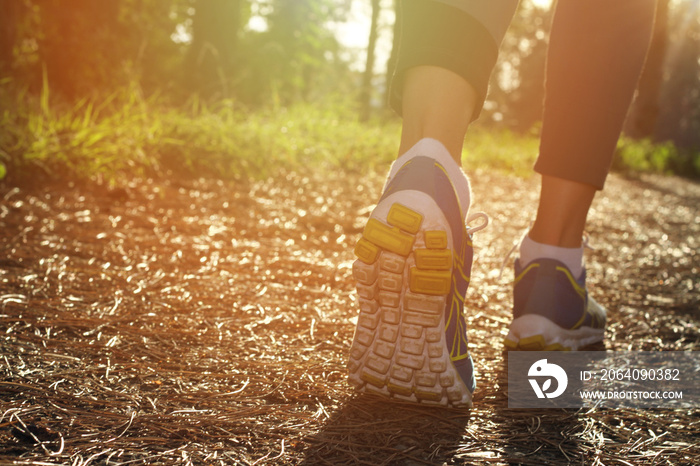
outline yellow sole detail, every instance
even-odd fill
[[[373,244],[365,238],[360,238],[356,244],[354,251],[355,255],[363,262],[367,264],[371,264],[375,262],[379,256],[380,250],[377,246]]]
[[[415,393],[418,398],[422,400],[433,401],[441,401],[442,397],[442,393],[437,393],[421,390],[415,390]]]
[[[400,395],[405,396],[410,396],[413,392],[412,388],[406,387],[401,386],[391,382],[387,384],[387,388],[388,388],[390,392]]]
[[[504,346],[509,350],[517,350],[518,346],[518,344],[517,342],[506,338],[505,340],[504,338]]]
[[[385,385],[385,381],[365,371],[363,371],[360,376],[361,379],[366,382],[376,387],[381,388]]]
[[[423,219],[422,215],[400,204],[394,203],[390,209],[387,216],[387,223],[415,235],[419,230]]]
[[[367,223],[363,234],[364,238],[383,249],[385,249],[405,257],[410,254],[414,241],[414,237],[402,232],[397,228],[392,228],[375,219],[371,218]]]
[[[425,243],[427,248],[432,249],[446,249],[448,246],[448,242],[447,235],[445,231],[425,231],[424,236]]]
[[[559,343],[556,343],[545,346],[544,351],[571,351],[571,348],[569,347],[564,346]]]
[[[421,270],[412,267],[409,272],[409,285],[411,290],[415,293],[420,293],[430,295],[445,295],[449,293],[450,289],[451,272],[447,271]]]
[[[545,341],[543,335],[535,335],[528,337],[524,338],[519,341],[518,346],[520,349],[528,351],[540,351],[544,350],[545,346]]]
[[[452,270],[452,253],[448,250],[440,250],[416,249],[414,253],[415,255],[416,266],[420,269],[437,270]]]
[[[529,336],[518,341],[514,341],[509,339],[504,339],[504,345],[507,350],[540,351],[571,351],[571,347],[564,346],[560,343],[553,343],[546,346],[544,336],[540,335]]]

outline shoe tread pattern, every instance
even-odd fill
[[[393,203],[384,221],[371,217],[360,241],[364,245],[355,253],[358,257],[353,266],[354,277],[357,282],[360,310],[349,362],[349,380],[358,390],[379,393],[402,400],[459,407],[471,405],[471,392],[462,380],[453,364],[446,340],[445,327],[446,316],[445,309],[446,300],[451,297],[453,257],[446,231],[421,230],[422,215],[399,203]],[[374,255],[374,245],[378,252]]]

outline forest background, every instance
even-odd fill
[[[38,175],[116,182],[137,175],[210,172],[226,176],[267,176],[274,170],[312,164],[347,170],[366,170],[395,156],[400,120],[384,104],[394,57],[391,41],[395,35],[396,1],[389,0],[131,0],[3,0],[0,9],[0,179],[35,179]],[[651,171],[697,177],[700,173],[700,0],[659,0],[655,30],[646,66],[620,142],[614,168],[629,171]],[[523,0],[502,46],[483,114],[468,137],[464,155],[466,162],[516,172],[527,171],[536,155],[542,105],[546,47],[553,8],[549,1]]]

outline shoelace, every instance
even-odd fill
[[[469,235],[482,230],[488,226],[490,219],[486,213],[482,212],[476,212],[476,213],[469,215],[466,220],[465,224],[466,230]],[[482,222],[473,227],[470,227],[469,224],[478,219],[482,219]]]
[[[515,249],[519,247],[522,241],[523,240],[517,240],[507,254],[501,265],[498,276],[497,281],[499,281],[502,279],[502,275],[507,264],[511,256]],[[583,232],[582,245],[584,249],[596,250],[597,249],[589,244],[589,236],[587,232]],[[530,229],[528,227],[528,232]]]

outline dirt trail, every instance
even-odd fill
[[[510,314],[510,269],[498,280],[500,263],[532,218],[537,182],[483,172],[473,174],[474,209],[488,212],[493,223],[475,236],[476,260],[469,295],[469,335],[478,374],[474,409],[460,411],[400,405],[353,393],[345,381],[345,362],[357,310],[351,278],[352,247],[381,188],[382,178],[304,177],[294,174],[272,181],[247,183],[195,180],[134,182],[129,188],[106,191],[91,187],[14,188],[0,185],[0,423],[0,463],[27,464],[297,464],[697,464],[700,460],[699,411],[629,410],[508,410],[502,387],[504,375],[501,345]],[[594,297],[610,310],[607,348],[642,350],[700,350],[700,185],[676,178],[650,177],[635,181],[613,176],[591,212],[589,231],[595,250],[586,254]]]

